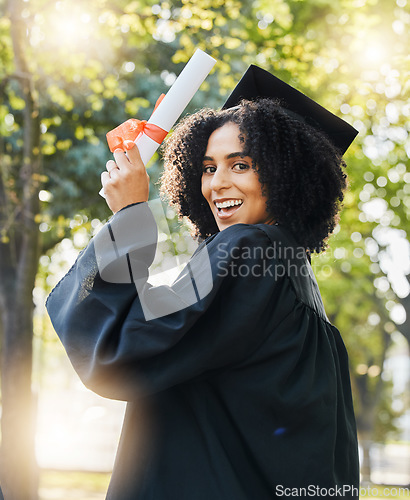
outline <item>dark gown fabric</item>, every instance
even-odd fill
[[[199,246],[207,250],[212,278],[209,292],[194,303],[164,316],[145,320],[140,301],[181,300],[181,291],[195,279],[186,269],[171,287],[153,287],[145,282],[156,245],[142,248],[137,243],[144,233],[156,233],[156,226],[147,204],[141,204],[138,222],[131,206],[116,214],[83,251],[72,268],[51,293],[46,304],[49,315],[74,367],[86,386],[105,397],[128,401],[122,434],[107,498],[114,500],[266,500],[286,495],[302,498],[343,496],[356,499],[359,482],[357,441],[346,350],[339,332],[327,319],[318,288],[306,255],[286,229],[276,225],[234,225],[208,239]],[[117,241],[116,255],[118,262],[127,255],[140,282],[139,288],[132,283],[109,283],[101,279],[96,254],[100,260],[108,234],[112,238],[124,224],[134,228],[136,233],[123,244]],[[195,276],[202,274],[199,264]]]

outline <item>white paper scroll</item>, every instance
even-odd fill
[[[216,60],[201,50],[197,49],[182,71],[157,108],[151,116],[148,122],[154,124],[167,131],[169,131],[180,116],[209,73],[216,62]],[[147,136],[143,132],[134,142],[138,146],[144,166],[146,165],[152,157],[159,146],[159,144]],[[99,192],[103,197],[103,189]]]

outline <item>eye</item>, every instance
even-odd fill
[[[248,164],[244,163],[237,163],[235,164],[234,165],[234,169],[238,171],[244,171],[249,169],[250,168]]]
[[[216,167],[211,165],[204,165],[203,168],[203,173],[214,173],[216,171]]]

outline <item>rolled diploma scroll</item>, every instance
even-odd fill
[[[201,50],[197,49],[182,71],[157,108],[152,114],[148,122],[154,124],[167,131],[169,131],[180,116],[209,73],[216,62],[216,60]],[[160,144],[156,142],[143,133],[141,133],[134,142],[138,147],[144,165],[146,165],[152,157]],[[99,192],[103,196],[103,189]]]

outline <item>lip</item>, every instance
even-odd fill
[[[243,201],[243,199],[241,198],[225,197],[227,198],[215,199],[213,201],[214,204],[218,203],[222,203],[226,201],[232,201],[230,200],[237,201]]]
[[[224,199],[219,199],[213,200],[214,205],[215,209],[216,215],[220,220],[225,220],[230,218],[242,207],[244,203],[243,199],[235,198],[222,198]],[[234,209],[227,213],[220,212],[220,210],[216,207],[216,203],[221,203],[225,201],[229,201],[232,200],[241,200],[243,204],[235,206]]]

